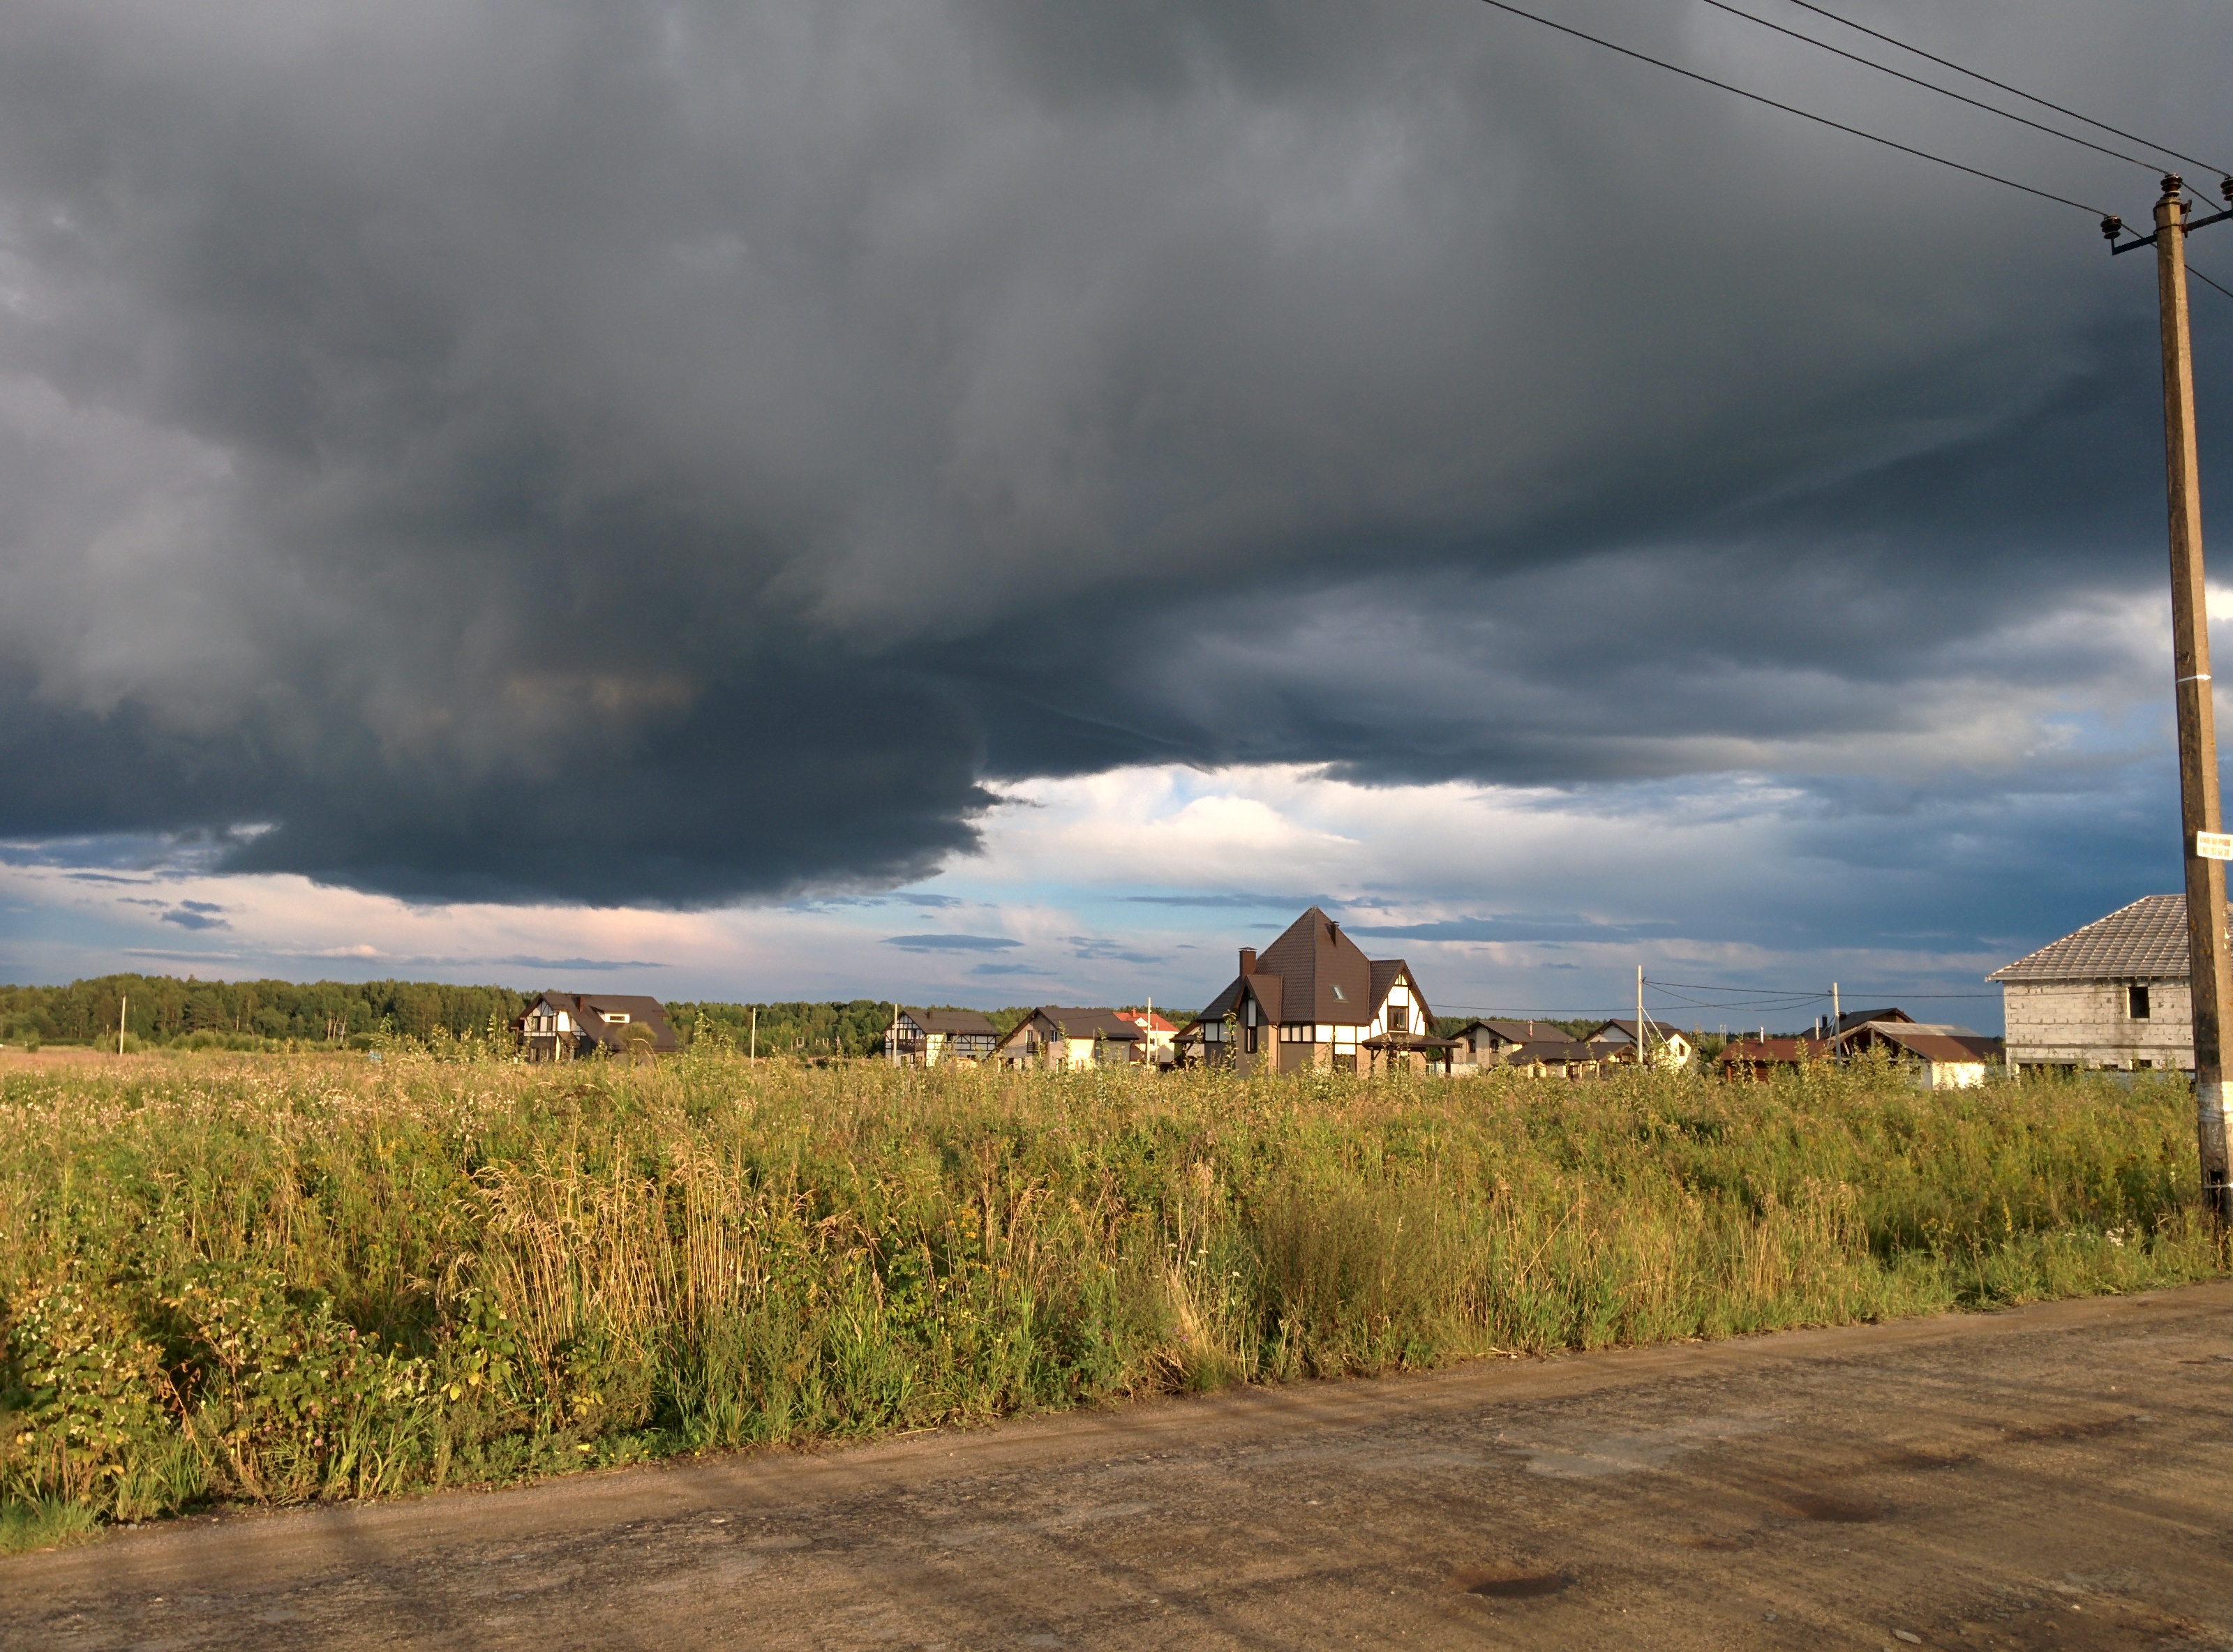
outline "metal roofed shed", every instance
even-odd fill
[[[2191,1072],[2194,1069],[2185,898],[2182,894],[2145,896],[1995,971],[1985,979],[2003,986],[2007,1058],[2012,1072],[2029,1067],[2131,1070],[2168,1069]]]
[[[1924,1087],[1934,1089],[1973,1088],[1984,1083],[1989,1068],[2001,1063],[2004,1054],[2002,1040],[1955,1025],[1885,1020],[1865,1023],[1846,1032],[1839,1047],[1851,1053],[1882,1049],[1899,1065],[1912,1069]]]

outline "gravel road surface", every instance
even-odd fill
[[[388,1504],[199,1519],[117,1533],[94,1546],[0,1562],[0,1647],[913,1648],[1310,1647],[2233,1649],[2233,1283],[2015,1311],[1542,1361],[1488,1361],[1442,1374],[1170,1401],[806,1454],[765,1453]]]

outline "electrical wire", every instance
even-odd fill
[[[2156,163],[2134,157],[1917,77],[1740,9],[1724,0],[1702,0],[1703,3],[1899,80],[2047,134],[2076,144],[2152,172],[2160,170]]]
[[[1878,145],[2100,218],[2111,216],[2102,210],[1846,124],[1650,55],[1508,3],[1508,0],[1481,0],[1481,3],[1663,69]]]
[[[1664,981],[1645,976],[1646,986],[1673,987],[1696,991],[1743,993],[1768,997],[1829,997],[1827,992],[1816,993],[1810,989],[1792,988],[1759,989],[1744,988],[1726,984],[1702,984]]]
[[[1978,72],[1840,16],[1810,0],[1789,0],[1790,3],[1915,55],[2083,123],[2181,160],[2225,175],[2233,170],[2218,166],[2121,128],[2116,127]]]
[[[2230,298],[2233,298],[2233,290],[2221,284],[2188,263],[2186,266],[2187,272],[2207,285]]]

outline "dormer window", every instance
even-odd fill
[[[629,1023],[630,1018],[628,1013],[602,1012],[602,1018],[606,1023],[613,1024],[624,1024]]]

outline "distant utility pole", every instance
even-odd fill
[[[128,995],[120,995],[118,1044],[118,1054],[121,1057],[125,1052],[125,1043],[127,1019],[128,1006]]]
[[[1640,1070],[1645,1060],[1644,1004],[1644,966],[1638,964],[1636,973],[1636,1015],[1635,1024],[1637,1063]]]
[[[2233,1219],[2233,1186],[2229,1186],[2223,1017],[2233,997],[2227,952],[2227,913],[2223,861],[2233,850],[2220,836],[2219,792],[2209,650],[2187,287],[2183,241],[2191,231],[2233,218],[2233,209],[2188,222],[2181,177],[2167,173],[2153,215],[2155,235],[2118,245],[2120,220],[2106,218],[2102,228],[2115,255],[2152,244],[2157,249],[2165,436],[2176,701],[2201,1178],[2204,1201],[2221,1222]],[[2222,192],[2233,203],[2233,178],[2228,178]]]

